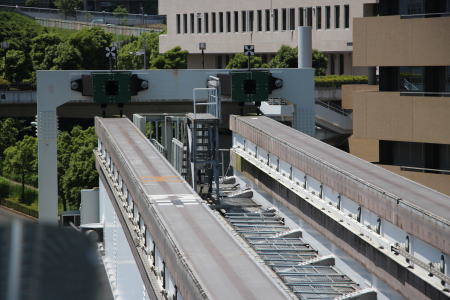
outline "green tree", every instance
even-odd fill
[[[55,53],[48,55],[54,57],[53,62],[51,69],[58,70],[76,70],[81,68],[82,62],[82,57],[79,50],[73,47],[67,42],[62,42],[56,48],[51,50]]]
[[[143,68],[143,59],[144,59],[142,55],[136,55],[136,52],[140,51],[144,48],[146,52],[147,66],[151,68],[151,61],[159,55],[159,33],[143,33],[136,39],[131,40],[123,45],[119,50],[118,55],[118,69],[139,69]]]
[[[326,74],[327,67],[328,63],[328,59],[326,55],[323,53],[319,51],[314,49],[312,55],[312,66],[315,70],[315,75],[318,76],[322,76]]]
[[[20,82],[27,78],[30,78],[32,70],[31,65],[25,52],[18,50],[9,50],[6,55],[5,63],[6,63],[5,71],[6,75],[6,79],[12,82]]]
[[[25,6],[30,7],[37,7],[38,5],[38,0],[26,0],[25,2]]]
[[[23,140],[19,141],[13,146],[8,147],[4,152],[3,173],[9,177],[15,179],[19,179],[22,185],[21,197],[21,201],[25,202],[25,183],[36,184],[37,178],[36,174],[37,172],[37,137],[25,136]]]
[[[293,48],[285,45],[283,45],[277,52],[276,54],[270,62],[269,65],[272,68],[297,68],[298,66],[298,52],[297,48]]]
[[[71,130],[70,134],[64,134],[58,139],[59,153],[59,172],[61,197],[70,205],[69,209],[78,208],[80,203],[80,191],[84,188],[91,188],[98,185],[98,174],[95,168],[95,160],[93,150],[97,144],[97,139],[95,133],[94,126],[83,130],[78,125]]]
[[[111,46],[112,38],[112,34],[105,32],[102,28],[98,27],[94,27],[90,28],[84,28],[78,31],[71,36],[68,41],[70,45],[79,51],[82,59],[81,68],[90,70],[99,69],[104,69],[108,68],[108,61],[105,55],[105,47]]]
[[[54,3],[55,7],[63,11],[65,17],[74,16],[76,15],[76,11],[81,5],[81,0],[55,0]]]
[[[33,69],[29,53],[31,49],[31,39],[42,32],[43,28],[31,18],[16,13],[6,12],[0,12],[0,41],[5,41],[9,42],[9,47],[7,50],[0,48],[0,74],[3,74],[6,66],[7,76],[5,79],[10,79],[14,81],[32,78],[31,77],[31,73]],[[4,64],[5,52],[7,53],[6,57],[7,61],[6,65]]]
[[[283,45],[276,54],[272,60],[269,64],[270,68],[298,68],[298,47],[293,48],[285,45]],[[315,70],[315,75],[318,76],[325,75],[326,73],[327,65],[328,61],[326,55],[319,51],[313,48],[312,57],[312,66]]]
[[[39,35],[32,39],[32,43],[31,50],[30,54],[33,65],[34,70],[51,70],[54,64],[53,60],[56,58],[57,52],[57,48],[62,41],[62,39],[57,35],[53,33],[44,33]]]
[[[239,69],[248,68],[248,57],[241,53],[236,53],[230,60],[226,67],[226,69]],[[262,63],[262,61],[261,57],[257,56],[251,56],[250,58],[250,62],[251,68],[266,68],[267,66],[268,65]]]
[[[12,146],[16,143],[19,132],[18,127],[17,129],[15,120],[11,118],[8,118],[1,121],[0,122],[0,162],[3,155],[3,153],[8,147]]]
[[[120,22],[123,26],[124,25],[127,23],[128,10],[125,8],[119,5],[113,10],[113,14],[121,20]]]
[[[183,69],[187,68],[187,59],[188,51],[184,51],[178,46],[168,51],[155,57],[151,62],[152,68],[157,69]]]

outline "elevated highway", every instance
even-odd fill
[[[213,212],[156,149],[144,135],[126,118],[110,119],[96,118],[96,133],[99,138],[99,146],[96,152],[96,163],[101,180],[127,238],[145,287],[146,297],[159,299],[165,294],[172,299],[292,299],[296,298],[264,265],[256,261],[233,236],[231,230],[215,216]],[[112,244],[105,244],[106,254],[111,253]],[[104,235],[108,235],[108,227]]]
[[[450,197],[381,168],[328,145],[302,133],[266,117],[247,117],[231,116],[230,127],[233,133],[232,165],[238,173],[253,180],[257,185],[275,197],[294,212],[307,220],[321,232],[361,262],[370,270],[386,281],[408,298],[413,299],[428,297],[435,299],[447,299],[450,281],[448,263],[450,259]]]

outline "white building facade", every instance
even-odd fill
[[[269,62],[282,45],[297,46],[297,26],[312,26],[313,48],[325,53],[329,60],[327,74],[366,74],[366,69],[352,67],[352,36],[353,18],[373,15],[376,9],[376,0],[250,0],[243,1],[235,0],[218,1],[206,0],[165,0],[159,2],[159,14],[167,16],[167,34],[160,36],[160,53],[177,46],[189,51],[188,62],[188,68],[202,68],[202,55],[198,44],[206,43],[204,58],[205,68],[224,68],[233,54],[243,52],[243,46],[249,44],[255,45],[256,54],[261,56],[264,62]]]

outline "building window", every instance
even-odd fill
[[[195,33],[195,25],[194,27],[195,21],[195,17],[193,13],[191,13],[190,16],[190,33]]]
[[[282,11],[282,29],[283,31],[287,30],[287,9],[283,8]]]
[[[312,27],[313,23],[312,18],[313,13],[312,15],[312,7],[308,7],[310,8],[307,8],[307,26],[308,26]]]
[[[299,8],[299,26],[304,26],[304,8]]]
[[[227,66],[230,60],[230,56],[228,55],[226,55],[225,58],[225,66]]]
[[[344,54],[340,54],[339,57],[339,71],[340,75],[344,74]]]
[[[425,90],[424,86],[425,68],[420,66],[416,67],[406,67],[402,66],[400,69],[400,91],[413,92],[424,92]]]
[[[231,32],[231,12],[226,12],[226,20],[227,28],[227,32]]]
[[[291,30],[295,30],[295,22],[296,24],[295,15],[295,10],[296,9],[293,8],[289,9],[289,29]]]
[[[325,27],[326,29],[330,29],[331,19],[330,21],[331,15],[331,10],[330,6],[326,6],[325,9],[325,16],[326,22]]]
[[[334,54],[331,54],[330,57],[330,74],[333,75],[335,74],[335,58]]]
[[[271,10],[267,9],[265,11],[265,20],[266,26],[265,30],[268,31],[270,31],[270,11]]]
[[[222,67],[222,57],[223,56],[219,55],[217,57],[216,63],[216,67],[217,69],[221,69]]]
[[[249,11],[249,31],[252,32],[253,32],[254,26],[254,11]]]
[[[238,11],[234,11],[234,32],[239,32],[239,28],[238,24],[239,22]]]
[[[180,18],[180,14],[177,14],[176,16],[176,20],[177,34],[180,34],[181,33],[181,29],[180,26],[181,28],[180,20],[181,22]]]
[[[242,23],[242,32],[246,32],[247,30],[247,12],[245,11],[241,11]]]
[[[335,8],[335,28],[340,28],[340,6],[336,5]]]
[[[274,9],[273,12],[273,29],[274,31],[278,31],[278,9]]]
[[[316,7],[316,29],[321,29],[322,27],[321,20],[322,14],[321,7],[317,6],[319,7]]]
[[[224,31],[223,16],[223,12],[219,12],[219,32],[223,32]]]
[[[188,32],[188,25],[187,18],[187,14],[183,14],[183,31],[186,35]]]
[[[197,33],[202,33],[202,22],[201,15],[202,17],[201,13],[198,13],[197,16]]]
[[[216,33],[217,29],[216,31],[216,14],[214,11],[212,14],[212,33]]]
[[[344,23],[345,28],[349,28],[350,13],[349,6],[350,5],[344,5],[344,11],[345,25]]]
[[[262,12],[261,10],[257,10],[257,31],[262,31]]]
[[[204,13],[205,28],[204,32],[207,33],[209,33],[209,15],[208,13]]]

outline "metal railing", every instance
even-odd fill
[[[450,92],[432,92],[414,91],[400,91],[400,96],[420,96],[439,97],[450,97]]]
[[[400,170],[404,171],[419,172],[424,173],[428,173],[441,174],[450,175],[450,170],[438,169],[423,168],[415,167],[404,166],[400,166]]]
[[[344,110],[343,109],[329,103],[330,102],[325,102],[318,100],[316,100],[315,103],[319,105],[335,112],[344,116],[348,116],[351,115]]]
[[[86,22],[90,22],[95,20],[105,24],[118,24],[135,25],[158,24],[166,24],[166,17],[158,15],[136,14],[126,14],[125,16],[121,17],[109,12],[92,11],[76,10],[73,17],[64,16],[62,10],[58,9],[31,7],[20,6],[0,5],[0,10],[7,11],[13,11],[36,18],[63,19]]]
[[[435,17],[439,17],[450,16],[450,12],[440,12],[438,13],[431,13],[413,14],[400,14],[400,18],[403,19],[420,18]]]

